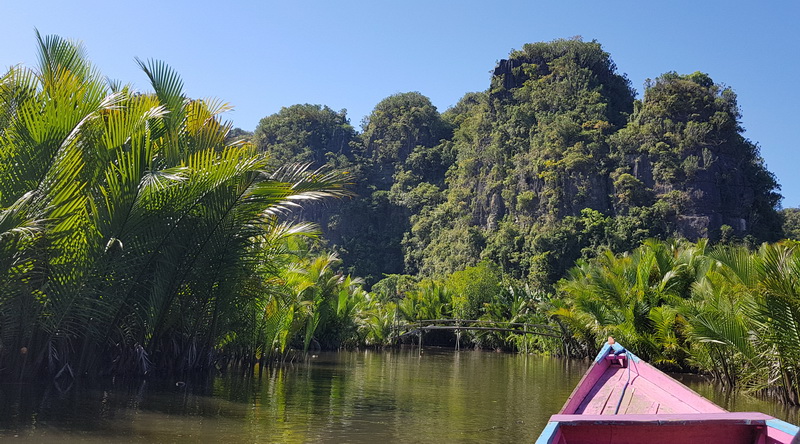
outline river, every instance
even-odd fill
[[[551,414],[557,412],[588,366],[588,362],[538,356],[426,348],[421,356],[414,350],[323,353],[304,362],[266,368],[262,377],[221,376],[205,381],[80,381],[80,385],[66,387],[49,384],[0,384],[0,439],[16,442],[160,442],[359,443],[490,443],[533,442]],[[757,410],[797,423],[799,411],[743,395],[731,396],[699,378],[681,377],[684,382],[729,410]]]

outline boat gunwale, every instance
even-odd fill
[[[640,414],[607,415],[559,414],[551,415],[550,422],[557,422],[563,425],[577,425],[587,423],[601,425],[655,424],[687,424],[700,422],[705,423],[722,423],[756,425],[767,425],[767,422],[775,418],[771,416],[760,412],[726,412],[720,413]]]
[[[574,414],[596,383],[610,366],[610,362],[606,359],[612,351],[619,353],[620,358],[626,358],[634,363],[637,375],[647,380],[652,379],[641,372],[639,366],[643,367],[645,372],[657,377],[665,379],[677,389],[685,392],[689,395],[693,395],[695,399],[701,402],[702,406],[693,408],[711,409],[716,411],[698,411],[697,414],[712,413],[724,413],[728,411],[695,391],[674,378],[651,365],[617,343],[612,344],[606,343],[598,353],[594,360],[572,392],[558,414]],[[581,396],[581,390],[586,392]],[[671,393],[676,399],[680,398]]]
[[[595,425],[660,425],[673,426],[705,424],[764,426],[767,431],[767,437],[773,439],[769,442],[800,442],[800,427],[760,412],[729,412],[669,375],[659,370],[616,343],[606,343],[570,394],[560,412],[551,416],[546,426],[536,441],[536,444],[548,444],[561,443],[563,439],[562,426]],[[608,357],[612,350],[634,363],[638,375],[642,375],[637,366],[642,365],[647,369],[662,377],[701,400],[720,410],[716,412],[641,414],[586,415],[574,413],[594,386],[611,365]]]
[[[763,437],[770,440],[763,442],[784,443],[795,443],[800,441],[800,427],[760,412],[726,412],[720,413],[650,414],[606,415],[558,414],[552,415],[547,425],[538,438],[535,444],[563,444],[563,436],[562,427],[601,426],[672,426],[676,427],[698,425],[737,426],[764,427]]]
[[[590,366],[583,375],[581,379],[570,394],[560,411],[559,414],[567,414],[568,408],[573,401],[584,388],[589,387],[586,380],[593,378],[599,378],[603,372],[598,372],[600,374],[596,376],[592,372],[599,366],[604,366],[603,371],[609,364],[603,360],[607,356],[611,349],[610,344],[606,343],[600,351]],[[583,399],[581,398],[577,405],[572,408],[573,411],[579,406]],[[597,381],[595,380],[592,385]]]

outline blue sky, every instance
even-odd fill
[[[147,81],[134,62],[134,57],[162,59],[182,75],[188,94],[193,97],[218,97],[236,106],[227,117],[237,126],[252,131],[261,118],[295,103],[324,104],[336,110],[346,108],[355,127],[381,99],[398,92],[420,91],[442,111],[455,104],[464,93],[486,89],[495,63],[526,43],[578,36],[599,41],[640,94],[644,81],[668,71],[708,73],[715,81],[731,86],[738,95],[746,137],[758,143],[769,168],[782,184],[783,207],[800,207],[800,179],[796,109],[800,103],[800,90],[795,83],[800,67],[800,2],[778,0],[769,2],[707,1],[636,2],[632,1],[415,1],[238,1],[175,0],[109,1],[5,1],[3,5],[4,25],[0,30],[0,67],[35,63],[34,27],[44,34],[56,34],[84,42],[93,62],[108,76],[147,90]]]

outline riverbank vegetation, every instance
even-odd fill
[[[617,255],[607,253],[589,261],[582,261],[558,285],[563,305],[551,313],[570,328],[574,342],[592,354],[605,337],[611,335],[648,361],[677,370],[699,370],[710,374],[718,381],[730,387],[742,387],[775,395],[786,402],[797,405],[800,362],[800,243],[793,241],[762,245],[755,251],[742,246],[722,245],[711,247],[704,240],[697,243],[649,240],[629,254]]]
[[[705,372],[725,385],[766,393],[800,405],[800,245],[796,240],[798,223],[794,209],[777,211],[779,186],[758,155],[758,146],[743,137],[735,93],[703,74],[665,74],[648,83],[641,101],[598,43],[567,40],[528,45],[497,65],[488,91],[467,94],[456,106],[442,114],[420,93],[395,94],[379,103],[358,132],[342,112],[319,105],[293,105],[263,119],[254,133],[232,128],[220,119],[229,106],[217,100],[186,98],[179,76],[161,61],[138,61],[153,89],[146,93],[104,78],[89,63],[80,45],[58,37],[40,37],[37,68],[13,67],[0,78],[0,372],[8,380],[113,375],[157,375],[256,367],[323,349],[396,346],[425,319],[448,319],[492,325],[541,326],[558,337],[483,330],[429,333],[428,341],[445,345],[590,357],[610,334],[648,361],[672,370]]]
[[[293,318],[263,316],[272,307],[282,308],[286,297],[314,298],[299,292],[290,295],[282,290],[288,285],[304,286],[275,281],[276,268],[297,262],[286,240],[310,231],[308,225],[283,223],[278,215],[305,201],[343,195],[344,176],[293,165],[270,167],[266,154],[245,143],[224,143],[229,128],[217,118],[229,106],[214,99],[190,100],[184,95],[180,78],[166,65],[157,61],[138,61],[154,91],[143,94],[122,83],[106,81],[89,63],[81,46],[58,37],[39,38],[39,65],[34,69],[13,66],[0,80],[0,312],[0,372],[8,379],[28,379],[41,374],[72,378],[82,374],[174,372],[209,367],[214,350],[274,333],[268,328],[252,328],[257,323],[301,323]]]

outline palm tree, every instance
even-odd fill
[[[583,341],[590,352],[595,351],[606,336],[613,336],[646,359],[665,364],[680,365],[685,355],[684,321],[674,306],[689,295],[691,284],[706,266],[702,258],[706,243],[701,242],[693,246],[684,243],[649,240],[631,253],[617,256],[608,251],[589,262],[581,262],[569,272],[568,277],[558,284],[558,289],[567,296],[566,305],[555,309],[553,313],[559,321],[570,329],[579,341]]]
[[[247,143],[224,144],[230,125],[221,123],[218,115],[230,107],[215,100],[190,100],[184,95],[180,78],[166,65],[158,61],[138,62],[150,79],[154,93],[136,93],[127,86],[106,83],[87,60],[81,45],[56,37],[39,36],[39,69],[12,68],[0,81],[0,234],[4,240],[0,259],[9,290],[0,299],[3,312],[0,333],[2,367],[21,371],[26,365],[56,374],[90,371],[150,371],[153,364],[167,372],[207,365],[219,338],[231,333],[222,329],[224,318],[264,288],[250,280],[265,258],[262,252],[281,229],[279,215],[305,202],[344,194],[341,176],[291,165],[275,171],[268,170],[266,156]],[[292,231],[308,231],[304,224]]]
[[[788,241],[784,243],[763,245],[757,254],[760,258],[759,269],[762,273],[760,307],[755,319],[759,326],[758,338],[761,343],[762,357],[772,364],[768,368],[768,383],[777,385],[781,387],[779,394],[784,401],[793,405],[800,405],[800,253],[797,242]]]

